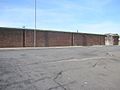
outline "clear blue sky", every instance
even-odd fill
[[[78,30],[79,32],[92,33],[102,33],[100,34],[109,33],[119,33],[120,35],[120,0],[37,0],[37,28],[40,29],[56,30],[63,31],[70,31],[75,32]],[[34,28],[34,0],[0,0],[0,27],[19,27],[26,26],[26,28]]]

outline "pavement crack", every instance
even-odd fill
[[[34,82],[38,82],[46,79],[50,79],[52,77],[45,77],[32,81]]]
[[[5,89],[10,86],[14,85],[18,85],[22,83],[24,83],[26,85],[31,85],[36,82],[38,82],[49,78],[51,77],[44,77],[36,80],[30,79],[28,79],[20,81],[12,82],[14,83],[9,83],[4,85],[0,85],[1,88],[0,89],[3,88],[1,89]],[[34,86],[34,85],[33,84],[33,86]],[[36,90],[37,90],[37,89],[36,88]]]
[[[46,90],[54,90],[62,86],[59,85],[58,86],[52,87]],[[68,83],[62,85],[63,87],[68,85],[71,84],[77,83],[75,82],[77,81],[72,81]],[[67,90],[65,87],[65,89],[63,88],[63,90]],[[67,89],[69,90],[71,89]]]
[[[92,67],[96,67],[97,65],[101,60],[99,60],[93,65],[92,66]]]
[[[57,81],[58,78],[61,74],[62,76],[63,71],[61,71],[58,73],[57,74],[53,79],[53,80],[58,86],[59,87],[63,88],[63,90],[68,90],[63,86],[65,85],[63,85]],[[51,89],[53,88],[49,89],[47,90],[53,90]]]
[[[31,80],[33,79],[28,79],[26,80],[18,81],[11,83],[9,83],[5,85],[0,86],[3,88],[1,89],[6,89],[8,87],[13,85],[17,85],[23,83],[26,85],[29,84],[31,84]]]
[[[97,67],[95,66],[99,63],[97,62],[93,65],[91,66],[93,67]]]
[[[54,80],[57,79],[61,74],[62,76],[63,71],[59,71],[61,72],[57,73],[56,78],[55,76]]]

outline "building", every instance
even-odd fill
[[[119,35],[118,34],[114,34],[108,33],[110,34],[106,34],[105,41],[105,45],[119,45]]]
[[[36,40],[35,45],[37,47],[44,47],[61,46],[84,46],[101,45],[105,45],[105,40],[107,43],[107,45],[118,45],[118,39],[119,39],[117,35],[109,35],[95,34],[83,33],[67,32],[56,31],[44,30],[36,30],[36,38],[35,36]],[[34,45],[34,29],[15,28],[12,28],[0,27],[0,47],[33,47]]]

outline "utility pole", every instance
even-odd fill
[[[34,47],[36,47],[36,0],[35,0],[35,4],[34,9],[35,9],[34,14]]]
[[[77,32],[78,34],[78,29]]]
[[[23,28],[23,47],[27,46],[26,45],[26,33],[25,26],[21,27]]]

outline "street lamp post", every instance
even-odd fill
[[[35,9],[34,16],[35,14],[34,18],[35,16],[34,21],[34,47],[36,47],[36,0],[35,1]]]

